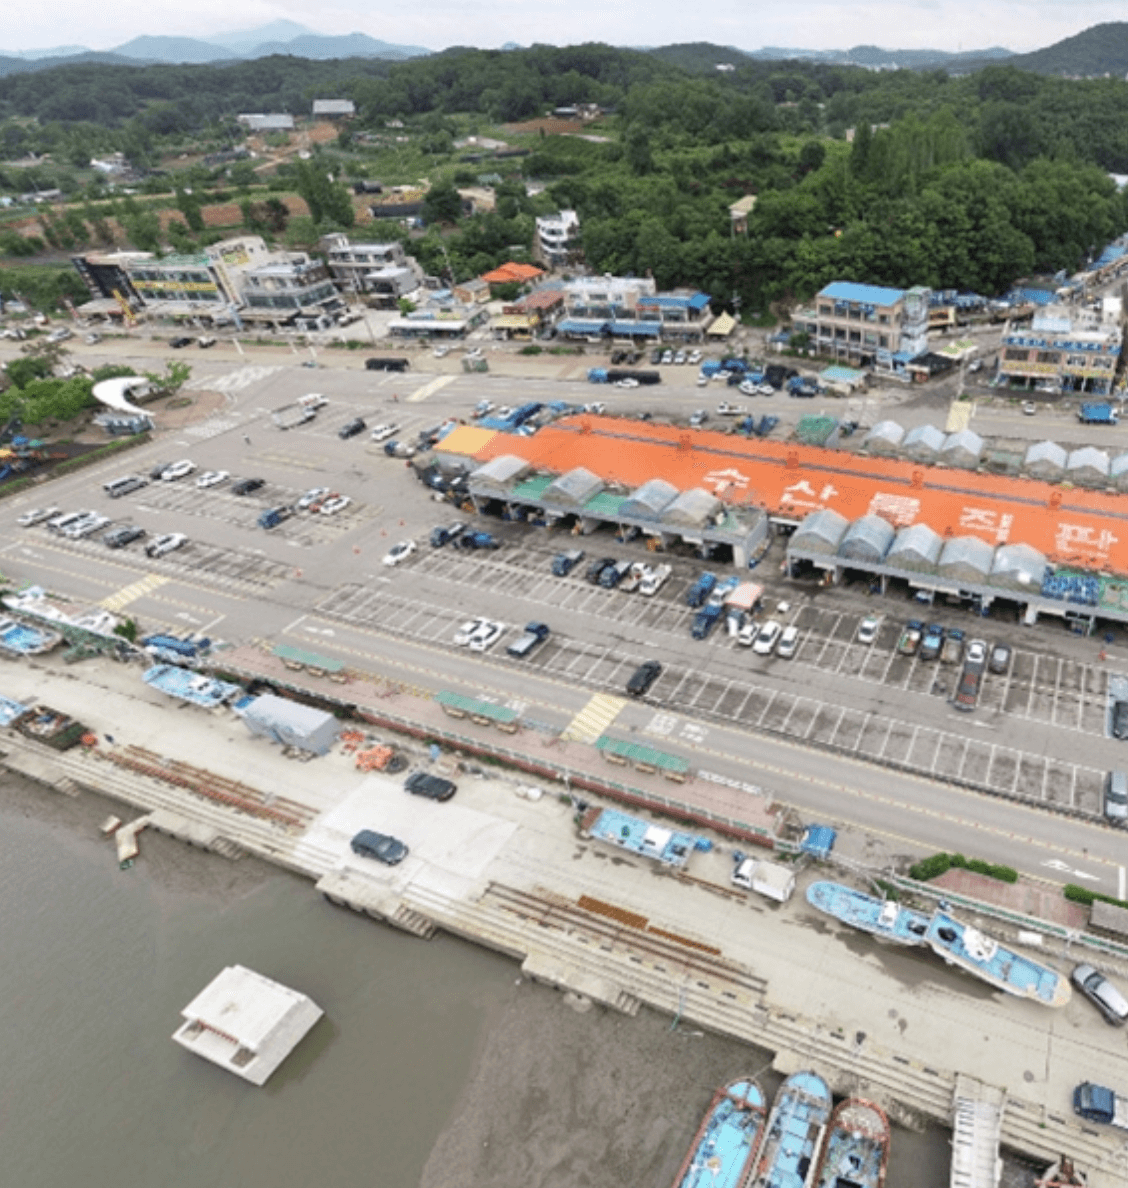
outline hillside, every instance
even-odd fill
[[[1037,51],[1011,57],[1006,63],[1024,71],[1072,77],[1098,77],[1106,75],[1123,78],[1128,72],[1128,22],[1111,22],[1094,26],[1074,36]]]

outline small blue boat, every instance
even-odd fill
[[[942,910],[937,910],[933,915],[928,927],[928,944],[947,962],[973,973],[997,988],[1051,1007],[1061,1007],[1071,1000],[1072,992],[1068,979],[1050,968],[1004,947],[998,941],[974,928],[955,919]]]
[[[900,905],[893,901],[882,900],[840,884],[824,881],[812,883],[807,892],[808,902],[819,910],[835,917],[852,926],[893,942],[911,945],[925,945],[929,919],[928,915]]]
[[[743,1182],[757,1151],[764,1123],[765,1103],[762,1092],[754,1081],[746,1079],[737,1081],[717,1090],[673,1184],[673,1188],[738,1188]]]
[[[831,1116],[814,1188],[883,1188],[888,1161],[891,1131],[887,1116],[877,1105],[859,1098],[849,1098],[839,1104]]]
[[[780,1087],[769,1115],[757,1158],[755,1173],[747,1188],[809,1188],[813,1183],[822,1142],[832,1108],[832,1096],[825,1082],[813,1072],[803,1070],[788,1077]]]

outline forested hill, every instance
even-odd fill
[[[1128,22],[1112,22],[1094,26],[1074,36],[1037,51],[1008,58],[1008,64],[1025,71],[1077,78],[1090,78],[1108,75],[1123,80],[1128,73]]]

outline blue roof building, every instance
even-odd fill
[[[905,290],[839,280],[826,286],[816,296],[813,308],[798,310],[792,315],[792,332],[806,334],[815,353],[855,366],[874,365],[894,369],[899,358],[912,359],[926,351],[930,291],[923,288]]]

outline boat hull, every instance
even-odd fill
[[[764,1096],[755,1081],[745,1078],[717,1090],[673,1183],[673,1188],[740,1188],[750,1170],[759,1148],[766,1111]]]
[[[813,1188],[884,1188],[890,1146],[891,1131],[887,1116],[877,1105],[860,1098],[849,1098],[839,1104],[831,1115]]]

